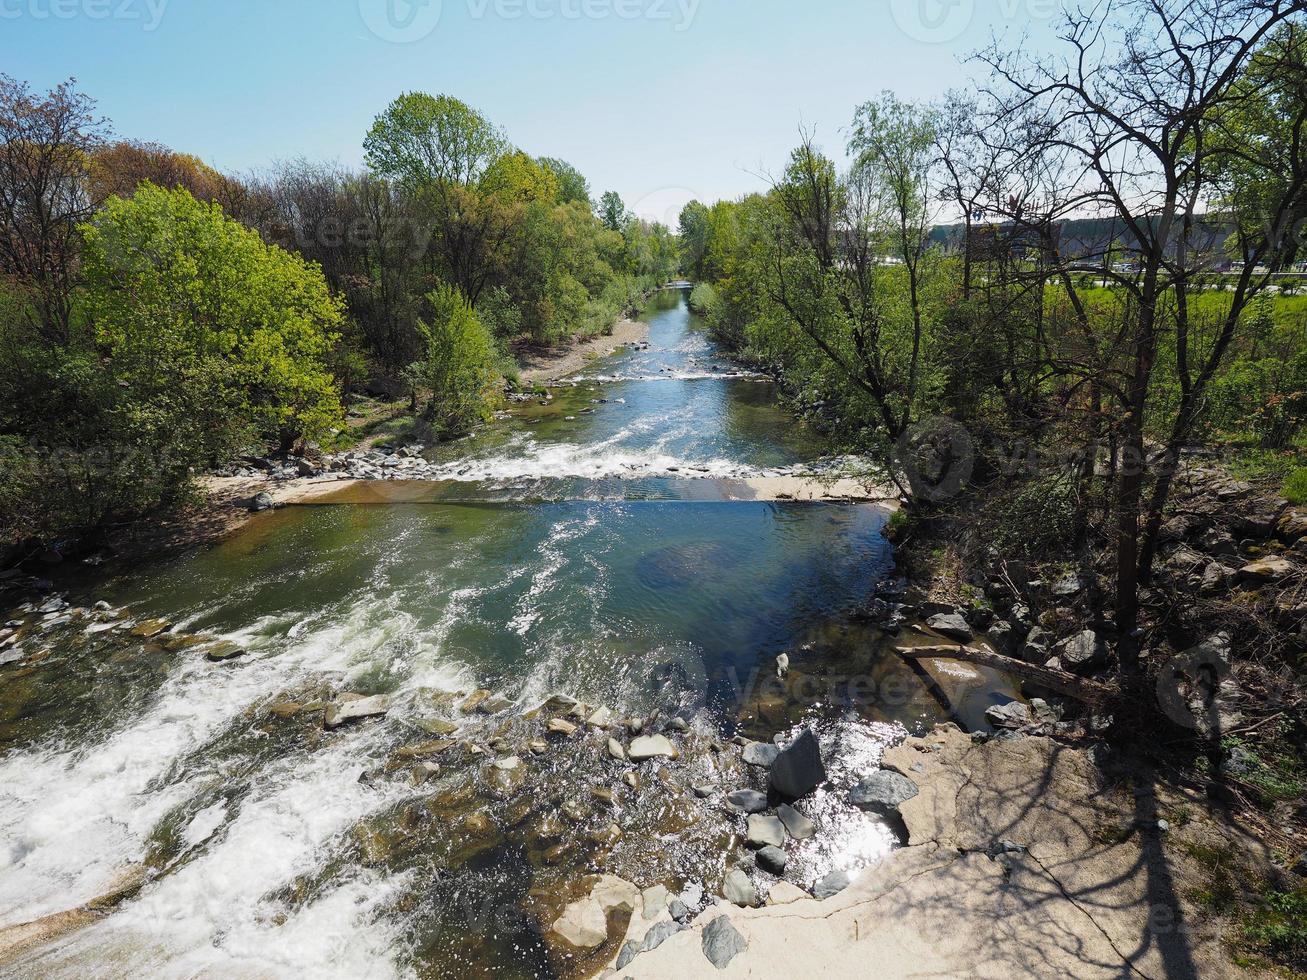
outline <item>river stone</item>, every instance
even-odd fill
[[[226,661],[244,656],[246,651],[235,643],[231,641],[222,641],[210,647],[205,651],[207,659],[214,662],[221,662]]]
[[[749,814],[761,813],[767,809],[767,796],[759,791],[748,789],[743,789],[729,793],[726,798],[729,805],[742,812]]]
[[[727,873],[723,883],[723,894],[726,899],[737,906],[746,907],[755,907],[759,905],[759,898],[755,887],[745,872],[737,868]]]
[[[886,770],[882,770],[861,781],[849,794],[849,802],[865,811],[886,815],[895,812],[902,803],[916,796],[918,792],[917,786],[908,778],[898,773]]]
[[[759,868],[777,876],[783,875],[788,861],[788,854],[778,846],[768,845],[759,850],[755,856],[755,860]]]
[[[775,745],[767,743],[749,742],[743,749],[743,760],[748,764],[761,767],[769,767],[780,753],[780,749]]]
[[[815,882],[811,894],[817,899],[823,901],[839,893],[849,886],[851,882],[849,872],[838,870],[831,872]]]
[[[261,491],[250,498],[247,504],[248,509],[252,512],[260,512],[274,507],[274,501],[271,495],[265,491]]]
[[[324,724],[327,729],[334,729],[349,722],[374,717],[383,716],[389,711],[389,699],[384,696],[374,696],[345,701],[340,700],[327,706],[324,713]]]
[[[655,949],[671,936],[685,929],[684,925],[673,920],[665,920],[656,923],[647,931],[640,945],[640,952],[649,952]]]
[[[1031,724],[1032,720],[1030,707],[1021,702],[1013,701],[1005,704],[992,706],[985,710],[986,721],[996,728],[1019,729]]]
[[[607,728],[613,723],[613,715],[610,709],[606,707],[600,707],[590,714],[585,722],[592,727],[599,728]]]
[[[509,772],[517,769],[521,766],[521,761],[519,757],[515,755],[511,755],[506,757],[495,760],[492,764],[493,767],[501,771]]]
[[[1237,576],[1240,581],[1263,582],[1278,582],[1295,574],[1298,570],[1297,566],[1288,560],[1277,557],[1270,557],[1261,559],[1248,563],[1238,570]]]
[[[785,843],[786,833],[784,826],[777,817],[759,814],[753,814],[747,817],[746,842],[750,847],[760,847],[768,845],[779,847]]]
[[[770,769],[770,784],[781,795],[794,799],[801,797],[812,791],[826,779],[826,772],[821,757],[818,741],[810,729],[805,729],[791,744],[777,755]]]
[[[773,884],[768,893],[766,904],[771,906],[791,904],[795,902],[810,899],[812,896],[794,884],[782,880]]]
[[[626,761],[627,757],[624,749],[620,741],[610,737],[607,741],[607,750],[609,755],[614,759],[618,761]]]
[[[816,826],[814,822],[792,807],[787,804],[782,804],[777,809],[777,814],[790,837],[796,840],[804,840],[813,837],[816,833]]]
[[[1093,630],[1084,630],[1063,640],[1054,648],[1054,652],[1066,670],[1076,672],[1092,668],[1101,664],[1105,659],[1104,648]]]
[[[561,718],[554,718],[549,721],[547,725],[547,730],[551,733],[558,734],[568,737],[574,736],[578,729],[576,725]]]
[[[667,907],[669,893],[666,887],[662,885],[657,885],[644,889],[641,894],[642,902],[642,913],[644,918],[648,920],[656,918],[663,909]]]
[[[973,632],[963,616],[959,612],[939,613],[927,618],[927,627],[945,636],[965,643],[970,641],[973,637]]]
[[[641,951],[641,943],[631,939],[624,944],[615,964],[616,970],[623,970]]]
[[[504,697],[496,695],[486,699],[477,706],[477,710],[481,713],[487,715],[492,715],[497,714],[513,706],[514,702]]]
[[[725,968],[735,956],[747,950],[748,944],[726,915],[719,915],[704,928],[701,939],[702,948],[704,955],[714,967],[720,970]]]
[[[1049,658],[1049,645],[1054,639],[1051,633],[1039,626],[1033,626],[1020,649],[1020,659],[1028,663],[1041,664]]]
[[[129,631],[132,636],[148,639],[155,637],[171,628],[171,623],[162,619],[144,620]]]
[[[415,723],[417,727],[429,734],[439,736],[443,736],[452,734],[458,730],[458,726],[441,719],[431,718],[419,720]]]
[[[607,940],[607,917],[605,911],[597,901],[589,898],[570,904],[551,929],[575,948],[591,949],[599,946]]]
[[[460,711],[465,714],[474,712],[485,702],[491,697],[491,691],[484,689],[479,689],[468,696],[460,706]]]
[[[679,754],[676,749],[666,737],[661,735],[644,735],[636,738],[632,741],[628,750],[628,757],[633,761],[640,762],[648,759],[661,757],[675,759]]]

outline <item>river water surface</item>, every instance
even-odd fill
[[[721,794],[766,778],[740,761],[734,736],[769,741],[807,723],[820,732],[831,783],[800,806],[822,826],[817,838],[792,846],[788,878],[805,887],[828,870],[869,865],[895,845],[894,827],[845,805],[843,796],[892,740],[948,715],[937,694],[886,651],[887,638],[855,615],[892,560],[880,531],[887,514],[871,503],[721,502],[712,480],[821,470],[822,441],[777,406],[775,388],[719,357],[677,290],[656,298],[648,346],[595,362],[547,405],[533,404],[432,456],[458,488],[457,501],[365,506],[341,500],[268,512],[223,544],[150,568],[112,574],[70,601],[105,600],[135,622],[163,617],[172,628],[154,639],[136,637],[119,621],[72,616],[24,639],[25,658],[0,668],[0,928],[73,908],[113,889],[125,874],[144,875],[145,886],[103,918],[0,970],[11,976],[557,976],[585,972],[594,962],[547,939],[548,926],[588,872],[612,871],[644,887],[662,883],[696,906],[747,853]],[[633,765],[608,758],[605,731],[584,726],[570,739],[546,733],[549,718],[588,715],[558,694],[657,732],[678,718],[681,759]],[[320,706],[342,693],[389,696],[388,716],[326,731]],[[954,715],[977,725],[996,688],[992,679],[954,698]],[[192,637],[229,639],[248,652],[236,661],[210,663]],[[464,697],[483,688],[514,702],[494,715],[460,710]],[[792,663],[784,685],[774,675],[780,653]]]

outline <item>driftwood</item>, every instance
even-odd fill
[[[1100,706],[1116,698],[1120,692],[1114,686],[1083,678],[1062,670],[1035,665],[979,647],[950,644],[938,644],[912,647],[902,646],[894,648],[899,655],[909,659],[934,658],[959,660],[986,666],[1022,677],[1058,693],[1094,706]]]

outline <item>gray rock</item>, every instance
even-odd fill
[[[670,741],[664,735],[644,735],[634,739],[627,750],[627,754],[631,761],[638,762],[653,758],[676,758],[680,755]]]
[[[749,814],[761,813],[767,809],[767,796],[759,791],[747,789],[730,792],[726,798],[729,805],[742,812]]]
[[[641,943],[632,939],[624,944],[616,962],[616,969],[621,970],[625,968],[641,951]]]
[[[667,904],[667,909],[673,920],[684,924],[690,920],[691,914],[690,910],[684,902],[679,898],[671,898]]]
[[[786,831],[783,824],[777,817],[760,814],[752,814],[747,818],[746,843],[751,847],[761,847],[769,845],[779,847],[783,845],[786,839]]]
[[[610,737],[607,741],[607,750],[609,755],[614,759],[618,761],[626,761],[626,754],[620,742],[616,739]]]
[[[1050,594],[1059,598],[1069,598],[1078,595],[1083,589],[1083,584],[1077,575],[1070,574],[1055,582],[1050,589]]]
[[[901,804],[917,795],[918,789],[914,782],[901,774],[886,770],[882,770],[863,780],[850,791],[849,802],[865,811],[886,815],[896,812]]]
[[[992,706],[985,711],[985,718],[995,728],[1020,729],[1032,723],[1032,717],[1030,707],[1023,702],[1013,701],[1005,704]]]
[[[988,639],[998,653],[1011,657],[1018,648],[1019,641],[1016,631],[1012,625],[1005,620],[1000,619],[991,624],[988,630]]]
[[[790,837],[796,840],[803,840],[808,839],[815,835],[817,829],[815,823],[795,809],[787,804],[782,804],[777,809],[777,814]]]
[[[826,772],[821,757],[818,741],[810,729],[805,729],[791,744],[779,753],[771,764],[770,786],[783,796],[793,799],[805,796],[826,780]]]
[[[656,923],[647,931],[640,946],[640,952],[648,952],[655,949],[671,936],[683,930],[685,926],[674,920],[669,921],[665,920]]]
[[[1085,630],[1059,642],[1055,648],[1055,653],[1065,669],[1072,672],[1077,672],[1093,668],[1105,662],[1105,650],[1093,630]]]
[[[698,798],[703,799],[709,798],[715,793],[715,786],[705,784],[692,787],[694,795]]]
[[[812,895],[819,900],[824,900],[841,892],[851,884],[851,878],[847,871],[833,871],[815,882],[812,889]]]
[[[755,856],[755,860],[759,868],[777,876],[783,875],[788,861],[788,855],[783,849],[774,845],[767,845],[758,851]]]
[[[933,630],[945,636],[965,643],[970,641],[974,635],[972,629],[960,613],[954,612],[950,613],[941,613],[931,616],[927,619],[927,626]]]
[[[1053,635],[1041,627],[1035,626],[1030,631],[1020,649],[1020,659],[1029,663],[1040,664],[1049,658],[1049,645],[1053,640]]]
[[[247,506],[250,511],[255,512],[260,512],[274,507],[274,503],[273,499],[269,493],[265,491],[261,491],[253,496],[248,502]]]
[[[735,956],[747,950],[748,944],[726,915],[720,915],[705,927],[702,933],[702,947],[704,955],[716,969],[724,969]]]
[[[373,717],[383,716],[389,711],[389,699],[383,696],[376,696],[335,702],[327,706],[324,713],[324,724],[326,728],[333,729],[350,722]]]
[[[755,887],[745,872],[737,868],[727,873],[723,883],[723,895],[729,902],[742,907],[755,907],[761,904]]]
[[[743,756],[744,761],[751,765],[762,767],[770,767],[781,751],[778,747],[769,743],[750,742],[744,747]]]

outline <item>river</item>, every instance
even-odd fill
[[[788,877],[804,886],[830,870],[871,864],[895,845],[895,828],[844,803],[844,795],[893,740],[951,715],[976,726],[1001,685],[964,686],[950,710],[856,613],[892,564],[882,509],[870,503],[722,500],[715,480],[821,470],[823,442],[777,406],[775,388],[719,356],[679,291],[664,292],[649,313],[649,344],[591,364],[546,404],[531,402],[473,436],[430,454],[461,489],[421,503],[359,504],[346,495],[265,513],[222,544],[149,567],[105,572],[68,595],[76,606],[102,600],[128,617],[25,614],[24,656],[0,669],[0,928],[70,909],[113,889],[125,872],[145,873],[145,886],[109,914],[2,968],[2,976],[556,976],[584,972],[595,964],[546,940],[548,926],[586,873],[610,871],[645,887],[660,883],[700,906],[740,856],[740,819],[723,808],[723,792],[759,782],[730,739],[772,740],[808,723],[820,733],[831,780],[800,807],[821,826],[817,837],[793,846]],[[605,732],[580,721],[600,706],[648,731],[685,721],[678,760],[631,765],[608,757]],[[388,715],[328,731],[320,706],[343,693],[388,696]],[[514,702],[492,715],[459,707],[478,688]],[[246,656],[216,664],[201,654],[217,638],[237,643]],[[568,715],[582,730],[571,738],[548,734],[545,722]],[[171,628],[153,639],[132,635],[131,626],[159,617]],[[780,653],[792,665],[784,685],[775,676]]]

